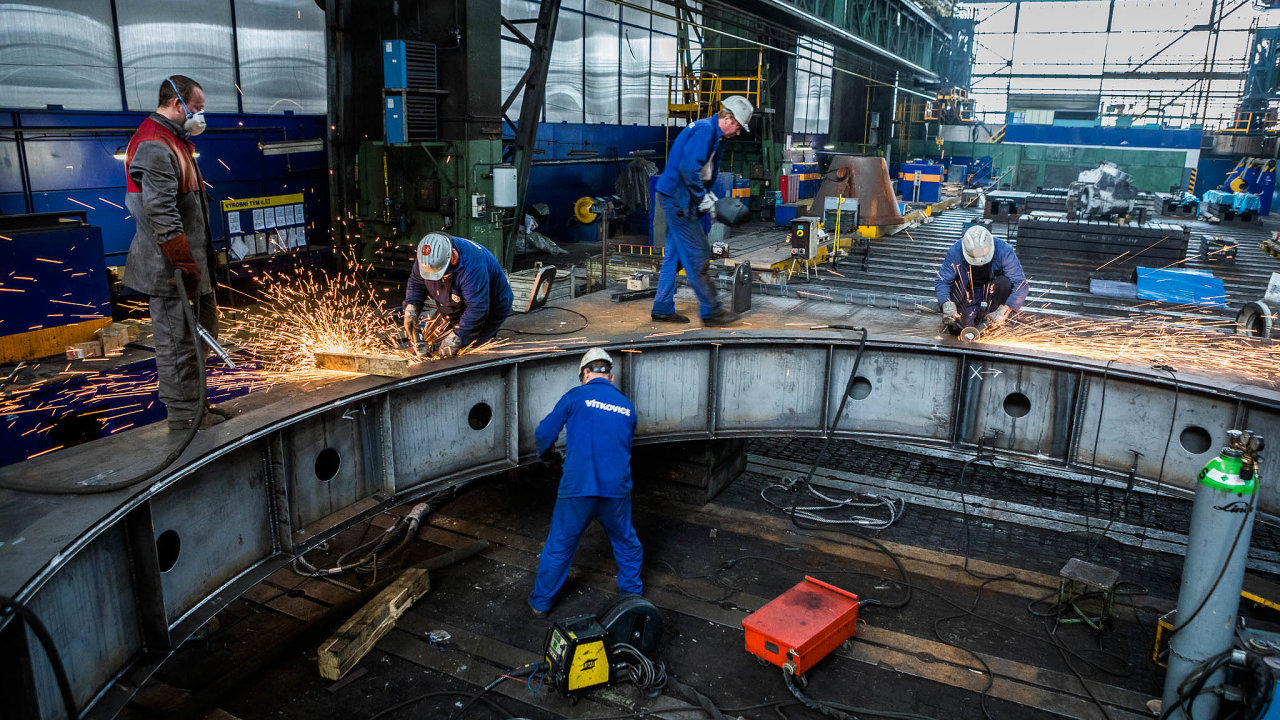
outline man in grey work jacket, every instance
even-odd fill
[[[723,138],[731,138],[747,129],[753,110],[751,103],[739,94],[724,99],[721,109],[716,115],[696,121],[683,129],[672,144],[667,163],[655,186],[657,200],[663,209],[666,226],[664,257],[660,270],[651,319],[656,322],[689,323],[689,318],[675,311],[674,296],[678,269],[683,267],[699,301],[703,325],[723,325],[733,322],[738,316],[722,307],[709,275],[711,248],[701,224],[700,216],[713,210],[716,197],[709,190],[719,169]]]
[[[610,540],[618,569],[617,586],[623,594],[639,594],[643,591],[640,575],[643,552],[631,522],[631,451],[637,416],[632,402],[613,384],[612,359],[602,348],[592,348],[580,359],[580,385],[567,391],[534,431],[538,454],[546,458],[566,425],[566,456],[548,537],[542,549],[534,585],[528,601],[536,618],[546,616],[566,580],[581,534],[593,520],[599,520]]]
[[[125,164],[127,179],[126,204],[137,225],[128,255],[122,284],[148,295],[155,346],[159,395],[167,410],[170,430],[188,429],[198,413],[204,373],[204,352],[186,318],[182,300],[174,280],[174,269],[181,270],[183,284],[198,322],[216,337],[218,316],[213,277],[215,255],[212,245],[206,196],[190,137],[204,132],[204,93],[198,82],[178,74],[162,81],[157,110],[144,120],[127,145]],[[223,421],[224,412],[210,407],[202,422],[203,428]]]

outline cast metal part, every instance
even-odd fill
[[[886,162],[881,157],[837,156],[833,160],[810,207],[822,212],[826,197],[858,197],[859,222],[864,225],[881,226],[896,226],[905,222],[893,192]]]
[[[516,355],[477,355],[431,364],[428,374],[399,379],[356,377],[291,395],[235,418],[235,433],[201,433],[183,458],[147,484],[98,495],[58,496],[0,490],[1,592],[27,604],[49,627],[66,663],[76,703],[92,717],[112,717],[173,650],[243,591],[342,530],[381,512],[488,475],[536,461],[533,429],[576,376],[577,353],[551,351]],[[788,332],[732,330],[654,339],[623,335],[604,345],[617,359],[616,380],[638,409],[637,443],[766,436],[881,440],[952,450],[970,449],[999,430],[991,453],[1124,482],[1185,494],[1228,430],[1243,423],[1260,435],[1280,436],[1280,393],[1225,381],[1072,357],[901,337],[869,341],[860,365],[860,391],[836,426],[833,418],[855,360],[857,342],[835,331]],[[90,443],[0,469],[0,487],[90,487],[128,476],[129,464],[166,450],[145,429],[136,437]],[[15,667],[29,667],[42,705],[56,705],[58,694],[42,653],[27,650],[0,626],[0,649]],[[1264,513],[1280,510],[1276,487],[1260,482],[1257,503]],[[111,454],[142,440],[135,456],[123,461]]]

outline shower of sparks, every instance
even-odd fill
[[[299,374],[315,374],[315,354],[319,352],[375,355],[413,358],[412,350],[398,348],[393,340],[402,334],[400,325],[377,295],[361,268],[354,260],[346,259],[347,272],[334,276],[309,270],[296,277],[263,273],[258,282],[259,304],[245,314],[230,330],[242,347],[260,360],[266,373],[297,379]]]
[[[1233,320],[1207,316],[1189,319],[1136,315],[1120,319],[1086,319],[1024,314],[1004,326],[994,329],[983,336],[982,342],[1001,345],[1027,352],[1050,352],[1137,365],[1168,366],[1175,371],[1220,375],[1227,373],[1255,384],[1272,387],[1280,386],[1280,344],[1256,340],[1226,332],[1235,325]]]
[[[425,360],[412,348],[401,347],[404,336],[401,322],[379,296],[367,273],[368,268],[350,257],[340,260],[346,267],[335,275],[308,270],[297,276],[265,273],[258,278],[257,295],[258,303],[230,328],[240,346],[261,362],[266,382],[287,382],[330,377],[341,373],[315,368],[315,353],[336,353],[398,357],[414,361]],[[425,322],[423,333],[428,340],[435,340],[449,331],[441,317]],[[495,351],[512,343],[505,340],[494,340],[479,346],[464,349],[461,354]]]

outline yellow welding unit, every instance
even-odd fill
[[[608,684],[611,680],[611,666],[605,630],[596,617],[591,615],[583,615],[556,621],[548,633],[545,644],[545,653],[551,680],[561,694],[566,696]]]

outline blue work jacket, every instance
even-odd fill
[[[1012,287],[1010,295],[1006,303],[1012,311],[1020,310],[1026,300],[1029,290],[1024,271],[1012,247],[1003,240],[996,238],[994,256],[992,262],[991,274],[993,278],[1002,275],[1008,277]],[[962,241],[956,241],[948,251],[935,279],[935,294],[940,305],[950,300],[950,287],[958,277],[969,277],[970,265],[963,255]]]
[[[451,266],[441,279],[432,281],[423,279],[416,258],[413,264],[406,289],[405,303],[421,308],[426,297],[430,296],[456,335],[464,345],[476,339],[490,314],[501,313],[503,319],[509,314],[512,302],[512,291],[500,264],[491,252],[471,240],[453,237],[453,246],[459,254],[457,265]]]
[[[694,209],[700,203],[707,189],[711,187],[718,173],[723,149],[723,133],[719,127],[717,116],[713,115],[690,124],[681,131],[672,145],[667,162],[655,186],[656,191],[674,199],[678,208]],[[711,178],[704,182],[701,172],[707,161],[711,162]]]
[[[553,409],[539,424],[535,432],[538,455],[543,454],[554,445],[561,431],[567,425],[565,462],[558,494],[561,498],[584,497],[626,497],[632,489],[631,464],[631,448],[636,425],[636,414],[633,404],[624,394],[605,378],[595,378],[566,392]]]

